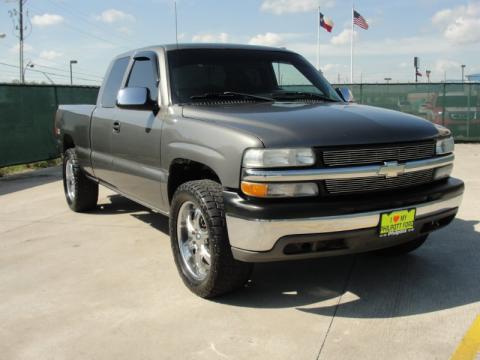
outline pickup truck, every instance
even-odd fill
[[[112,61],[100,90],[96,105],[61,105],[56,113],[55,130],[63,156],[63,183],[67,202],[72,211],[83,212],[96,208],[100,184],[169,218],[171,248],[180,277],[192,292],[204,298],[215,297],[242,287],[249,279],[254,263],[370,252],[386,255],[406,254],[422,245],[430,233],[450,223],[458,212],[464,189],[463,182],[450,176],[454,159],[454,142],[449,130],[417,117],[390,110],[355,104],[348,89],[335,89],[303,56],[284,49],[254,46],[215,44],[176,44],[144,48],[119,55]]]

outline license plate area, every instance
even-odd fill
[[[415,208],[408,209],[398,210],[390,212],[382,213],[380,217],[379,234],[380,237],[395,236],[403,234],[414,231],[415,220],[416,212]]]

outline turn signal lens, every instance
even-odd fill
[[[257,183],[246,182],[242,182],[241,185],[241,189],[243,193],[249,196],[260,197],[266,197],[268,192],[268,186],[267,184]]]
[[[314,183],[271,183],[267,184],[261,183],[241,182],[241,188],[243,193],[249,196],[258,197],[278,198],[293,197],[299,197],[314,196],[318,195],[318,186]]]

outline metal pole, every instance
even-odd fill
[[[24,37],[23,15],[23,4],[24,0],[19,0],[19,31],[20,37],[19,36],[20,41],[19,44],[19,50],[20,82],[22,84],[24,84],[24,43],[23,45]]]
[[[462,85],[464,82],[464,70],[466,65],[461,65],[462,75]]]
[[[178,2],[174,1],[175,24],[175,32],[176,44],[178,48],[178,30],[177,13],[177,3]]]
[[[70,60],[70,85],[73,85],[73,75],[72,66],[73,64],[77,64],[79,62],[76,60]]]
[[[352,1],[352,8],[351,13],[352,11],[351,18],[351,46],[350,53],[351,57],[350,72],[350,83],[353,84],[353,71],[354,73],[353,66],[353,52],[354,44],[353,46],[354,38],[354,4]]]
[[[318,7],[317,20],[317,40],[316,59],[316,65],[318,71],[320,71],[320,6]]]

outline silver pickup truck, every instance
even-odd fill
[[[63,179],[67,203],[73,211],[82,212],[96,208],[100,184],[170,218],[171,247],[179,273],[187,287],[200,297],[214,297],[242,287],[249,278],[253,263],[338,255],[372,251],[382,254],[402,254],[412,251],[424,243],[429,233],[450,223],[456,215],[464,189],[463,182],[452,177],[454,141],[447,129],[416,117],[394,111],[355,104],[346,89],[334,89],[310,63],[294,52],[276,48],[233,45],[184,44],[149,47],[121,54],[111,62],[95,105],[61,105],[56,115],[55,129],[63,155]]]

